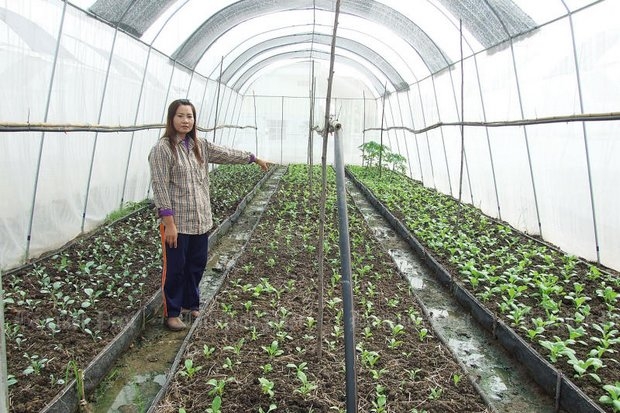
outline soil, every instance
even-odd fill
[[[8,331],[6,348],[8,373],[18,381],[9,386],[9,412],[14,413],[30,413],[42,410],[75,377],[71,365],[83,370],[122,330],[130,319],[161,287],[161,248],[156,211],[150,206],[90,233],[79,237],[60,250],[47,254],[27,265],[3,274],[2,282],[7,294],[15,303],[5,302],[5,323],[2,332]],[[105,274],[139,275],[142,286],[131,293],[113,294],[106,292],[97,297],[96,307],[81,308],[78,302],[70,306],[70,312],[82,311],[78,317],[61,313],[59,308],[42,289],[41,278],[48,276],[50,283],[59,282],[63,284],[59,291],[66,295],[76,296],[81,294],[69,279],[92,285],[94,291],[109,282]],[[217,198],[218,187],[214,183],[211,190],[214,194],[213,213],[216,224],[233,214],[242,197],[222,201]],[[86,333],[75,324],[87,321],[96,338]],[[88,271],[79,268],[79,264],[94,262]],[[50,321],[58,327],[59,332],[51,334]],[[40,371],[26,372],[33,365],[40,366]],[[23,291],[23,297],[15,297],[15,291]],[[61,259],[67,263],[63,269]],[[21,306],[16,302],[22,298]]]
[[[106,345],[118,334],[140,306],[147,302],[160,287],[160,280],[157,276],[159,259],[159,246],[157,238],[155,213],[152,209],[146,208],[132,216],[109,227],[115,231],[124,231],[122,227],[141,233],[148,233],[149,237],[137,237],[109,245],[117,251],[128,249],[141,253],[141,259],[131,259],[109,271],[139,274],[147,268],[146,274],[143,278],[142,296],[133,296],[133,305],[128,307],[128,300],[107,293],[99,296],[96,308],[81,308],[76,304],[71,311],[83,310],[80,316],[74,318],[69,314],[61,314],[59,310],[42,290],[40,274],[47,274],[52,282],[63,282],[62,291],[67,295],[72,293],[73,284],[66,281],[69,273],[59,270],[59,256],[54,254],[18,270],[3,275],[3,284],[8,292],[14,291],[10,286],[18,283],[20,290],[33,306],[10,304],[5,305],[5,327],[10,326],[15,329],[17,337],[7,339],[7,362],[9,375],[14,375],[17,382],[9,387],[10,412],[27,413],[39,411],[57,395],[74,376],[69,366],[71,362],[81,369],[85,368]],[[72,263],[93,261],[95,268],[102,264],[110,262],[107,254],[98,257],[94,257],[96,235],[92,234],[78,239],[61,252]],[[94,286],[101,277],[96,268],[89,273],[76,270],[70,275],[84,282],[92,282]],[[89,325],[98,338],[94,338],[75,325],[88,319],[92,320]],[[27,373],[33,357],[43,363],[39,372]],[[53,321],[60,331],[50,336],[50,329],[41,325],[43,320]]]
[[[340,271],[335,225],[337,221],[333,201],[328,201],[327,245],[324,263],[326,304],[323,319],[323,340],[319,355],[317,329],[308,320],[318,320],[319,275],[316,251],[310,246],[317,245],[318,189],[311,198],[302,182],[295,183],[286,175],[244,251],[225,281],[219,293],[196,321],[191,340],[163,398],[157,406],[156,412],[202,412],[214,407],[217,383],[223,384],[221,412],[266,412],[277,406],[277,411],[296,412],[346,411],[346,387],[341,283],[332,277]],[[349,207],[352,256],[356,257],[355,268],[367,269],[353,274],[354,294],[357,391],[358,411],[425,412],[490,412],[482,398],[450,352],[433,334],[405,280],[387,253],[373,237],[358,211]],[[405,328],[397,337],[399,343],[391,348],[387,345],[397,323]],[[304,391],[298,370],[303,371],[303,377],[317,388]],[[373,366],[365,363],[363,354],[375,354],[380,357]],[[275,340],[282,354],[269,355]],[[271,393],[261,383],[271,385]]]

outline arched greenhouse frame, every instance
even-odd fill
[[[101,395],[115,362],[152,329],[162,333],[161,243],[148,156],[165,129],[168,104],[187,98],[195,107],[199,138],[270,162],[267,173],[254,165],[208,165],[214,221],[208,252],[216,257],[256,202],[263,203],[238,247],[233,262],[218,269],[209,261],[199,316],[191,320],[161,373],[165,380],[141,407],[151,412],[207,411],[458,411],[457,392],[471,401],[470,411],[513,412],[522,399],[524,412],[620,412],[618,305],[620,258],[619,126],[620,4],[617,0],[290,0],[7,0],[0,4],[0,142],[2,146],[0,268],[2,316],[0,411],[75,411],[99,404],[98,411],[119,411]],[[481,351],[490,342],[517,377],[504,378],[491,368],[481,373],[462,352],[467,344]],[[474,321],[476,344],[453,340],[436,315],[456,312]],[[249,287],[289,293],[306,279],[311,283],[288,304],[266,302],[263,310]],[[250,320],[260,331],[266,360],[241,359],[239,342],[249,347]],[[419,360],[438,359],[434,353],[414,358],[428,340],[435,340],[450,364],[433,368]],[[437,297],[429,303],[415,278],[438,284]],[[208,398],[180,390],[194,373]],[[404,265],[395,252],[396,238],[418,262]],[[265,367],[234,374],[235,355],[241,364]],[[281,344],[288,364],[274,356],[273,342]],[[92,354],[80,347],[87,341],[63,341],[81,336],[93,343]],[[204,339],[219,336],[218,328],[229,332],[231,342]],[[371,274],[395,272],[392,282]],[[124,224],[134,231],[114,239]],[[138,256],[123,256],[135,242]],[[454,301],[456,311],[435,309]],[[464,328],[469,321],[455,318],[452,325]],[[382,356],[369,365],[370,349]],[[395,325],[411,336],[393,336]],[[227,375],[216,369],[229,359]],[[238,286],[238,299],[224,302]],[[291,314],[277,310],[299,305]],[[371,227],[381,217],[384,229]],[[293,257],[289,247],[307,258]]]

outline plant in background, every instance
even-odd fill
[[[362,157],[368,167],[379,166],[379,160],[381,157],[382,163],[386,161],[385,156],[387,153],[391,153],[389,148],[374,141],[370,141],[363,144],[357,147],[363,151]]]
[[[428,333],[428,329],[424,328],[418,330],[418,337],[421,342],[427,337]]]
[[[403,155],[389,151],[385,155],[385,162],[390,165],[392,170],[404,174],[406,170],[406,159]]]
[[[370,351],[365,349],[361,349],[361,356],[362,364],[367,367],[369,368],[373,368],[379,359],[380,357],[379,353],[376,351]],[[358,345],[358,349],[360,348]]]

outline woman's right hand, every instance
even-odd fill
[[[164,231],[165,241],[168,246],[172,248],[176,248],[177,246],[178,231],[174,222],[173,216],[167,216],[163,217]]]

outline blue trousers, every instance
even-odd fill
[[[200,302],[199,287],[207,262],[208,250],[208,234],[191,235],[187,234],[178,234],[176,249],[169,247],[165,242],[163,225],[159,225],[162,237],[163,253],[162,287],[164,306],[164,317],[179,317],[181,309],[198,310]]]

